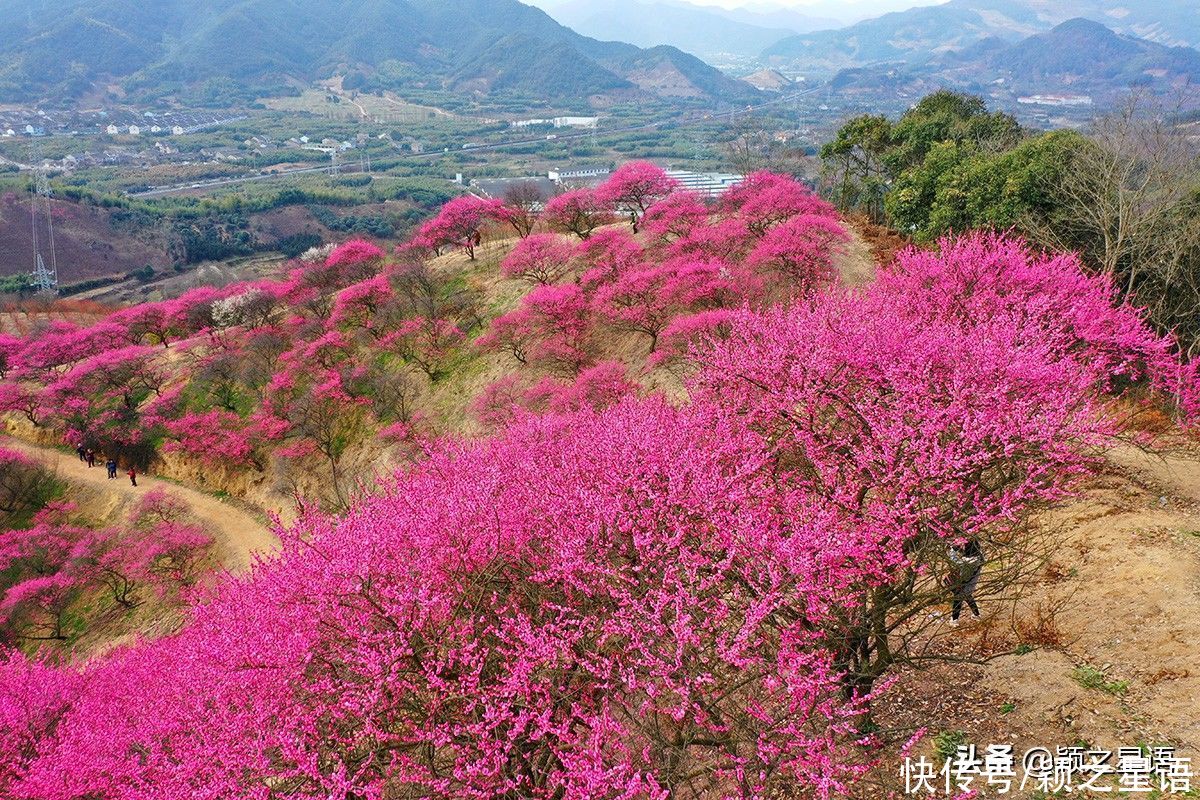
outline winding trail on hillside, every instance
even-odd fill
[[[8,436],[2,439],[3,446],[23,453],[39,461],[68,484],[85,486],[122,506],[132,503],[149,491],[160,488],[186,506],[196,522],[202,525],[215,541],[215,554],[221,566],[236,574],[248,570],[256,555],[270,555],[281,547],[278,538],[261,522],[246,511],[228,502],[185,486],[139,474],[137,487],[132,487],[124,470],[116,480],[109,480],[101,463],[90,469],[73,455]]]

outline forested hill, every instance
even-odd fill
[[[682,94],[678,89],[637,82],[640,69],[628,65],[649,57],[676,71],[703,96],[736,99],[753,94],[750,87],[673,48],[649,54],[632,45],[589,39],[559,24],[539,10],[513,0],[468,0],[451,4],[432,0],[242,0],[207,0],[201,3],[173,0],[144,4],[123,0],[67,0],[59,4],[37,0],[0,0],[0,27],[7,33],[0,45],[0,101],[29,100],[61,95],[78,96],[108,82],[118,82],[134,93],[159,94],[183,91],[208,83],[251,94],[283,85],[288,78],[310,80],[354,70],[397,89],[406,87],[482,91],[494,88],[574,98],[608,92]],[[496,46],[519,36],[520,48]]]

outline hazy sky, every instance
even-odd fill
[[[721,6],[726,8],[743,7],[768,10],[782,8],[802,9],[806,7],[828,5],[827,0],[777,0],[773,2],[761,0],[681,0],[696,5],[706,5]],[[839,0],[838,4],[854,6],[858,10],[869,12],[905,8],[915,5],[935,4],[938,0],[881,0]],[[574,0],[523,0],[529,4],[547,8],[562,5]],[[603,0],[596,0],[595,4],[599,9],[604,6]]]
[[[921,5],[938,5],[947,0],[681,0],[696,5],[721,6],[727,8],[744,7],[754,10],[764,10],[789,9],[818,16],[845,19],[858,19]],[[567,3],[573,4],[579,0],[522,0],[527,3],[549,10]],[[593,0],[596,8],[604,8],[604,0]]]

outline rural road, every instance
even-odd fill
[[[137,487],[132,487],[125,472],[121,472],[117,480],[108,480],[102,464],[90,469],[73,454],[67,454],[52,448],[34,445],[11,437],[5,437],[0,440],[2,445],[35,458],[68,484],[87,486],[109,499],[115,499],[118,506],[131,503],[148,491],[159,488],[183,503],[197,522],[203,526],[215,541],[215,556],[221,565],[234,574],[246,571],[252,564],[254,555],[266,555],[278,551],[279,541],[264,525],[250,514],[232,504],[190,488],[139,474]]]
[[[672,124],[683,127],[724,119],[732,120],[772,106],[796,101],[801,97],[821,91],[825,86],[817,86],[745,107],[709,115],[690,117],[680,114],[653,121],[581,133],[556,134],[553,140],[556,144],[589,138],[593,136],[652,130]],[[285,176],[330,171],[330,165],[302,167],[261,174],[246,175],[168,186],[162,186],[125,194],[131,198],[144,198],[168,195],[196,189],[206,189],[248,182],[268,180]],[[529,144],[546,144],[546,136],[535,136],[488,143],[473,144],[439,149],[435,146],[426,152],[408,156],[411,161],[429,161],[454,153],[473,153]],[[355,172],[354,164],[346,164],[341,169],[347,174]],[[366,112],[360,104],[354,103],[365,117]]]

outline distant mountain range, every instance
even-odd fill
[[[559,99],[660,97],[717,99],[738,102],[757,93],[750,85],[728,77],[697,58],[669,45],[645,50],[631,44],[599,41],[562,26],[541,10],[511,0],[206,0],[0,0],[0,102],[86,95],[98,85],[119,84],[129,92],[167,93],[206,83],[238,87],[253,95],[296,79],[311,80],[355,70],[391,85],[479,93],[505,91]]]
[[[1013,43],[1075,18],[1089,19],[1119,33],[1170,46],[1200,46],[1200,13],[1189,0],[1142,0],[1120,4],[1112,0],[951,0],[943,5],[918,7],[865,20],[847,27],[801,34],[777,42],[764,50],[763,57],[776,67],[818,73],[885,62],[921,61],[991,39]]]
[[[836,87],[889,91],[898,86],[951,85],[973,90],[1004,85],[1020,91],[1059,89],[1102,91],[1137,84],[1164,88],[1197,78],[1194,46],[1200,45],[1200,17],[1186,0],[1137,0],[1118,7],[1117,0],[958,0],[886,14],[841,28],[792,33],[822,23],[792,10],[725,9],[674,0],[565,0],[553,8],[559,19],[517,0],[9,0],[0,0],[0,103],[95,97],[99,93],[154,99],[168,96],[215,105],[241,102],[305,82],[345,75],[345,88],[423,90],[479,96],[514,95],[581,106],[660,99],[739,103],[789,85],[782,75],[834,78]],[[743,67],[754,74],[750,83],[727,76],[696,55]]]
[[[1050,30],[1013,42],[992,35],[958,51],[947,52],[922,60],[849,68],[834,77],[833,85],[838,91],[888,92],[914,95],[945,86],[982,94],[1007,93],[1013,100],[1023,95],[1048,94],[1095,96],[1102,101],[1106,95],[1137,86],[1164,92],[1187,85],[1200,83],[1200,52],[1192,48],[1169,46],[1114,32],[1097,22],[1079,18],[1065,21]]]

